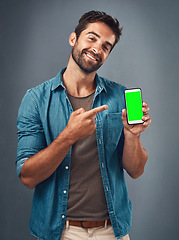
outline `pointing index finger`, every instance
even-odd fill
[[[93,117],[94,116],[100,112],[104,111],[104,110],[108,109],[108,106],[107,105],[103,105],[99,107],[97,107],[88,111],[83,114],[85,114],[87,118]]]

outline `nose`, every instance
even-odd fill
[[[103,53],[102,52],[102,50],[100,46],[94,46],[92,49],[94,53],[99,54]]]

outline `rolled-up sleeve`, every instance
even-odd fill
[[[46,142],[43,128],[41,119],[40,118],[38,103],[37,99],[34,93],[30,90],[28,90],[21,103],[18,114],[17,123],[18,133],[17,131],[18,136],[17,157],[16,163],[17,173],[20,178],[20,173],[23,166],[23,165],[27,159],[46,147]]]

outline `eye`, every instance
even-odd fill
[[[90,40],[93,41],[95,40],[94,37],[89,37]]]
[[[96,42],[96,38],[95,37],[90,35],[89,37],[88,35],[88,38],[89,40],[94,42],[95,40]]]
[[[103,45],[103,49],[106,51],[110,50],[109,49],[106,45]]]

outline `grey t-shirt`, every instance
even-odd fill
[[[72,147],[71,161],[69,190],[67,210],[67,220],[92,221],[101,221],[109,218],[107,206],[104,192],[100,168],[98,153],[96,137],[96,131],[93,134],[81,140],[78,140]],[[86,97],[79,98],[68,95],[70,101],[74,111],[82,107],[87,111],[91,109],[94,97],[94,93]]]

